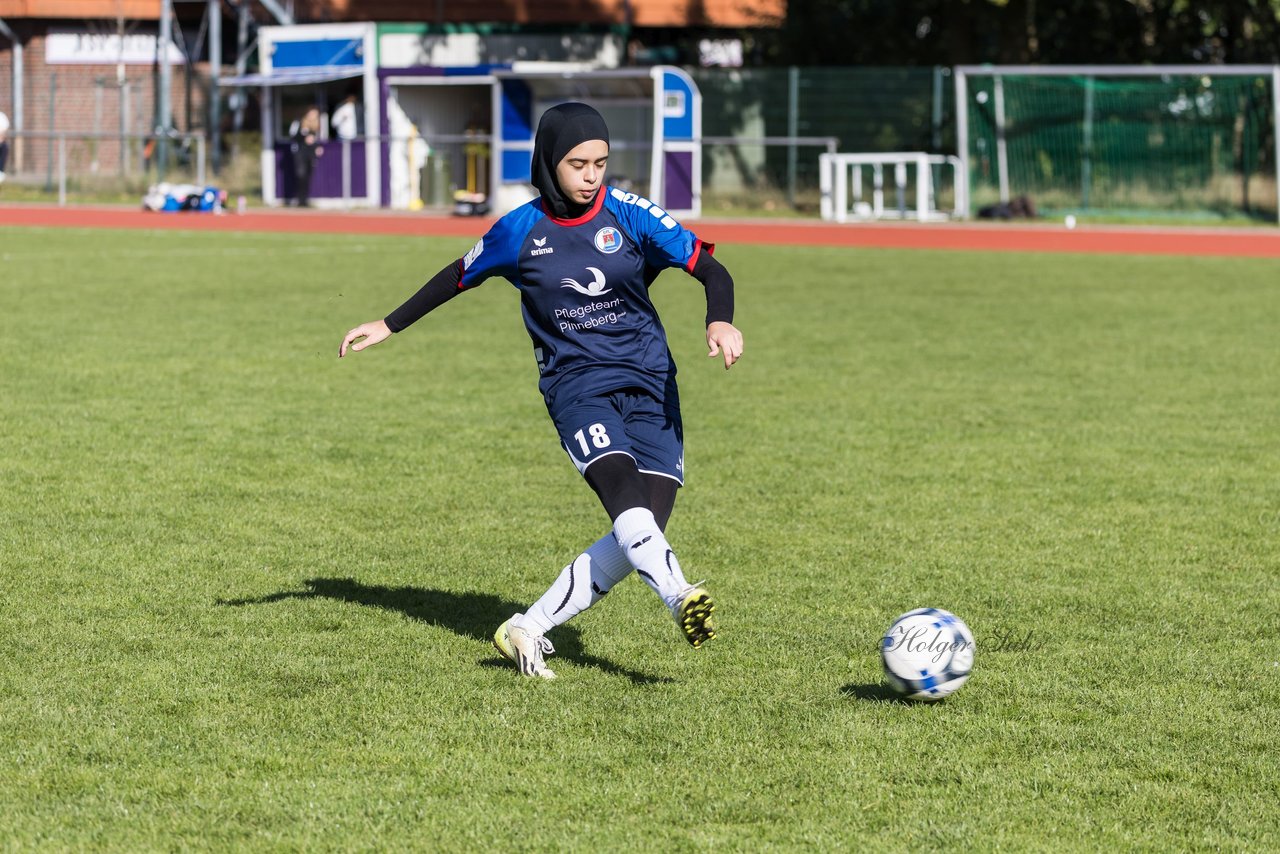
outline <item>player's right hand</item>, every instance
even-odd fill
[[[353,351],[359,351],[384,341],[393,334],[383,319],[365,323],[349,331],[342,341],[339,352],[339,358],[345,356],[349,348]]]

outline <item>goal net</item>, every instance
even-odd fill
[[[1140,217],[1214,215],[1277,219],[1279,212],[1276,164],[1280,149],[1277,132],[1279,66],[962,66],[956,69],[957,139],[963,172],[968,176],[971,213],[1026,195],[1042,212],[1089,212]]]

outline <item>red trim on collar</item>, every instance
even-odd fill
[[[592,219],[602,207],[605,195],[609,190],[603,184],[598,191],[591,208],[579,217],[568,219],[560,219],[548,212],[540,199],[538,200],[539,206],[550,220],[558,225],[568,227],[580,225]]]

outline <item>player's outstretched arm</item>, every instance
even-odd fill
[[[722,321],[714,321],[707,326],[707,342],[709,349],[708,357],[713,357],[722,352],[726,371],[739,359],[743,351],[743,338],[741,332],[730,323]]]
[[[339,358],[344,357],[349,349],[357,352],[385,340],[393,334],[384,319],[368,322],[354,328],[347,333],[340,345]]]
[[[447,265],[402,305],[382,320],[365,323],[348,332],[340,347],[339,358],[344,357],[348,349],[359,351],[384,341],[391,335],[408,327],[431,311],[459,294],[462,271],[462,261],[458,260]]]

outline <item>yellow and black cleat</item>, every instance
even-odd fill
[[[685,637],[694,648],[699,648],[706,641],[716,638],[716,630],[713,618],[715,606],[708,592],[700,587],[692,587],[682,598],[675,615],[677,623]]]

